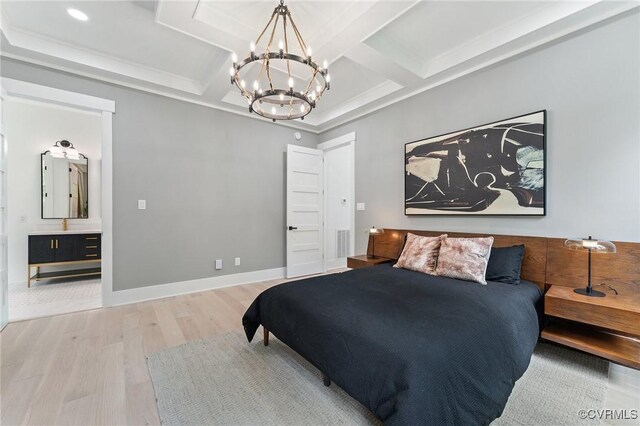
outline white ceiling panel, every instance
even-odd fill
[[[156,24],[153,10],[141,6],[149,3],[118,1],[108,2],[90,1],[61,2],[57,1],[2,1],[2,12],[14,30],[36,36],[50,42],[57,43],[93,53],[196,80],[201,80],[215,67],[221,66],[227,58],[227,52],[186,35]],[[83,22],[71,18],[65,10],[69,7],[74,7],[89,15],[89,21]]]
[[[358,64],[344,57],[333,63],[330,70],[332,77],[331,89],[323,96],[316,109],[318,111],[325,111],[336,107],[363,93],[371,90],[386,82],[386,78]]]
[[[550,6],[549,2],[529,1],[426,1],[420,3],[390,24],[367,39],[365,43],[384,54],[395,57],[411,68],[418,67],[417,71],[422,75],[422,67],[431,61],[477,38],[494,32],[498,29],[510,26],[544,8]]]

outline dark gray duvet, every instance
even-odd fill
[[[394,268],[386,264],[277,285],[260,294],[245,313],[243,323],[247,338],[251,341],[259,325],[263,325],[278,338],[309,361],[349,394],[367,407],[388,425],[460,425],[487,424],[501,415],[515,382],[526,370],[539,335],[541,293],[537,286],[526,282],[516,285],[491,282],[484,285]]]

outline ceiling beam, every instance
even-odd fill
[[[420,76],[415,73],[391,60],[387,57],[364,43],[360,43],[345,54],[345,57],[374,72],[385,77],[390,80],[403,86],[407,86],[417,84],[422,80]]]

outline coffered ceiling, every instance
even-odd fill
[[[287,2],[294,18],[308,45],[312,46],[315,59],[329,61],[333,87],[304,121],[277,122],[317,132],[322,131],[541,45],[638,6],[634,1],[316,1],[292,0]],[[264,27],[277,1],[244,1],[192,0],[170,1],[2,1],[1,7],[2,55],[167,96],[261,119],[249,114],[246,102],[229,82],[230,53],[248,54],[248,45]],[[71,7],[81,10],[90,18],[83,22],[73,19],[66,11]]]

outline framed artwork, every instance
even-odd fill
[[[546,165],[545,147],[546,139],[546,110],[532,113],[405,144],[405,215],[471,215],[544,216],[546,212],[545,173]]]

